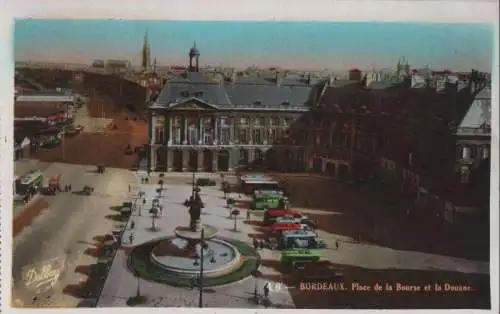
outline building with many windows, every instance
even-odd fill
[[[289,169],[306,169],[305,154],[302,143],[282,141],[295,120],[309,110],[311,106],[310,97],[317,79],[306,75],[291,77],[275,72],[272,78],[257,74],[249,76],[244,73],[210,73],[200,72],[199,61],[200,53],[195,45],[189,50],[189,66],[186,72],[168,81],[149,108],[149,137],[150,143],[149,168],[159,171],[229,171],[239,165],[262,161],[266,152],[270,149],[282,148],[294,163],[286,165]]]

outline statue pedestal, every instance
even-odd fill
[[[201,230],[201,220],[197,219],[199,220],[194,220],[190,222],[190,230],[193,232],[200,232]]]

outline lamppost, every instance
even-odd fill
[[[203,308],[203,286],[204,266],[204,252],[203,252],[205,245],[205,239],[204,228],[201,228],[201,237],[200,258],[200,265],[199,286],[199,308]]]

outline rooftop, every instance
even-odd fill
[[[63,102],[45,101],[16,101],[14,107],[14,118],[24,118],[33,117],[46,118],[65,112],[66,106]]]
[[[277,83],[272,81],[272,79],[259,76],[237,76],[233,75],[230,82],[225,82],[224,78],[215,79],[201,72],[187,72],[180,76],[174,78],[167,83],[162,90],[154,107],[163,107],[170,108],[176,104],[195,98],[207,103],[218,107],[222,109],[226,108],[247,109],[259,109],[304,110],[308,108],[308,99],[314,85],[305,83],[303,77],[293,78],[283,78],[283,82]]]

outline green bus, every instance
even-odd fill
[[[292,250],[288,251],[282,252],[281,257],[281,263],[284,269],[288,271],[292,271],[298,269],[303,268],[305,264],[318,262],[320,259],[320,255],[316,252],[308,250]]]
[[[16,181],[16,185],[15,190],[16,194],[23,195],[29,192],[30,189],[38,188],[42,187],[44,179],[43,174],[41,171],[36,170],[29,173]]]
[[[263,210],[267,208],[270,209],[284,208],[286,203],[283,191],[273,190],[257,190],[253,192],[252,206],[252,210]]]

